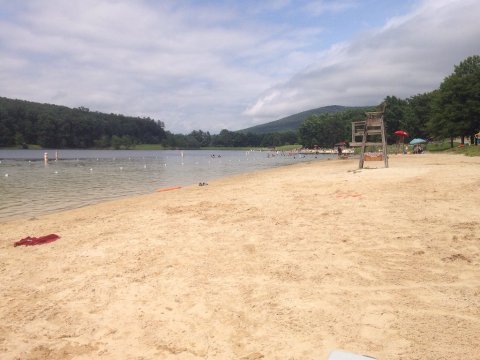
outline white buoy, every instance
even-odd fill
[[[123,167],[120,167],[120,170],[123,170]]]
[[[7,173],[6,172],[5,177],[8,177],[10,175]]]
[[[91,173],[93,170],[93,168],[90,168]]]
[[[145,163],[144,166],[145,170],[147,167],[147,165]]]

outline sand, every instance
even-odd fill
[[[454,155],[392,155],[388,170],[378,162],[365,163],[380,168],[357,171],[357,160],[335,160],[300,164],[212,181],[206,186],[196,186],[113,201],[41,217],[0,223],[0,359],[327,359],[329,352],[337,348],[382,359],[480,359],[480,159]],[[58,233],[62,238],[54,243],[29,247],[13,247],[14,242],[28,235],[37,236]]]

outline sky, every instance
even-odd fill
[[[226,129],[233,131],[268,122],[309,109],[330,105],[358,106],[379,104],[388,95],[405,98],[436,89],[445,77],[452,73],[456,65],[469,56],[480,54],[480,0],[262,0],[189,0],[26,0],[20,1],[0,0],[0,96],[38,102],[77,107],[83,106],[95,111],[153,118],[164,122],[166,131],[185,134],[199,129],[213,133]]]

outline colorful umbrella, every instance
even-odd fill
[[[412,145],[420,144],[425,143],[428,141],[420,138],[416,138],[412,140],[411,140],[409,144]]]
[[[402,130],[398,130],[394,132],[394,134],[402,137],[407,137],[408,135],[408,133]]]

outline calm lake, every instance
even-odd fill
[[[61,210],[75,208],[111,199],[133,195],[150,193],[160,188],[195,184],[226,176],[300,162],[324,159],[335,155],[304,155],[270,152],[247,151],[179,150],[145,151],[131,150],[58,150],[58,160],[55,160],[56,150],[0,150],[0,221],[17,217],[31,217]],[[49,161],[44,163],[44,152],[48,152]]]

